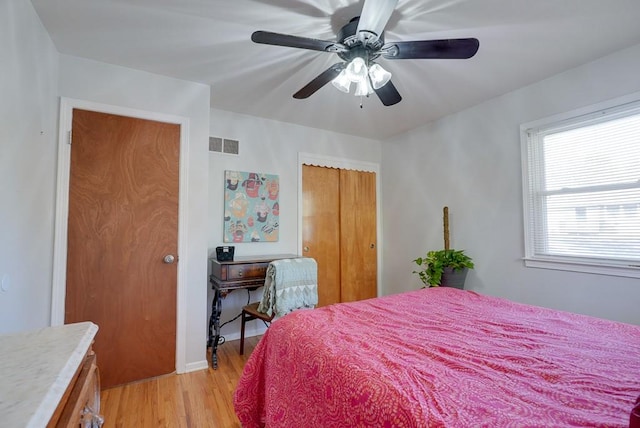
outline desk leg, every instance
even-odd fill
[[[207,348],[211,347],[213,342],[213,329],[212,331],[214,324],[215,312],[217,296],[217,289],[216,291],[214,287],[214,295],[212,299],[211,310],[211,312],[209,320],[208,331]]]
[[[211,347],[211,359],[213,369],[218,369],[217,350],[220,337],[220,319],[222,308],[222,299],[218,290],[214,288],[214,296],[212,301],[211,314],[209,322],[209,337],[207,345]]]

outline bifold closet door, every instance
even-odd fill
[[[376,203],[376,180],[375,173],[349,170],[340,170],[340,221],[341,285],[341,302],[347,302],[377,297],[377,274]]]
[[[303,256],[314,258],[318,265],[318,306],[324,306],[340,302],[340,257],[340,238],[339,209],[340,173],[339,169],[303,165],[302,193],[303,197]]]
[[[303,255],[314,258],[318,263],[318,281],[319,307],[335,303],[365,299],[377,296],[376,183],[375,173],[303,165],[302,177],[303,211]]]

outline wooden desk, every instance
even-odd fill
[[[212,301],[207,347],[211,347],[212,368],[217,369],[217,349],[220,338],[220,317],[222,309],[222,300],[231,292],[238,289],[256,289],[263,286],[268,265],[271,261],[290,258],[296,258],[300,256],[291,254],[246,256],[235,257],[234,261],[220,261],[211,257],[211,271],[210,280],[214,294]]]

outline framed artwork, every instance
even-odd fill
[[[225,171],[224,195],[225,199],[224,212],[224,242],[274,242],[279,240],[279,179],[277,175],[252,172],[230,171]]]

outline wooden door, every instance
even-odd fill
[[[314,258],[318,265],[318,307],[341,302],[340,287],[340,236],[339,213],[339,169],[303,165],[302,177],[303,219],[303,256]]]
[[[360,300],[377,296],[377,230],[376,177],[373,173],[303,165],[302,183],[303,193],[303,255],[315,258],[318,263],[318,284],[319,306],[348,301]]]
[[[349,170],[340,170],[340,215],[341,233],[340,242],[342,291],[341,296],[342,302],[347,302],[377,297],[377,271],[376,180],[375,173]]]
[[[177,265],[162,262],[165,255],[177,255],[180,125],[73,109],[69,197],[68,243],[65,323],[93,320],[99,327],[94,346],[98,358],[103,388],[168,373],[175,371]]]

